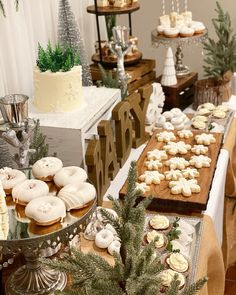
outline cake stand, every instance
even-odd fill
[[[177,77],[187,76],[190,72],[190,71],[188,66],[183,65],[183,53],[182,49],[184,45],[185,46],[195,44],[200,44],[207,40],[208,36],[208,34],[207,30],[204,30],[204,32],[200,34],[193,35],[192,37],[185,37],[169,38],[158,34],[157,30],[153,30],[151,34],[152,41],[152,45],[157,48],[161,45],[163,45],[166,47],[176,46],[176,65],[175,63],[176,73]]]
[[[55,249],[73,240],[73,238],[85,229],[91,218],[93,213],[96,209],[97,203],[96,199],[86,208],[79,210],[75,210],[68,212],[62,223],[59,222],[51,226],[45,227],[39,226],[31,222],[27,218],[24,213],[24,207],[20,205],[15,205],[10,197],[7,197],[8,210],[9,216],[9,232],[7,240],[0,240],[0,253],[13,257],[18,253],[22,253],[27,263],[11,274],[6,283],[5,289],[6,295],[43,295],[54,294],[54,291],[64,289],[67,283],[67,278],[66,274],[59,271],[50,269],[42,264],[40,260],[40,251],[50,248]]]

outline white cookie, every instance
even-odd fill
[[[202,115],[198,115],[194,117],[193,120],[194,121],[200,121],[207,122],[208,120],[208,118]]]
[[[224,112],[228,112],[229,110],[229,108],[228,107],[223,105],[218,105],[220,106],[217,106],[215,110],[220,110]]]
[[[213,114],[213,116],[217,118],[222,119],[226,117],[226,113],[223,111],[219,109],[217,110],[218,109],[214,110],[212,114]]]
[[[170,154],[170,155],[183,154],[187,154],[190,149],[191,149],[191,145],[184,143],[186,142],[180,141],[178,142],[167,142],[169,143],[162,148]]]
[[[197,168],[210,167],[211,159],[209,157],[201,155],[197,156],[192,156],[189,162],[190,164],[191,165],[196,167]]]
[[[197,144],[210,145],[211,143],[215,143],[216,141],[216,140],[213,134],[209,134],[203,133],[199,135],[196,135],[195,137],[195,141],[196,139]]]
[[[193,137],[193,133],[189,130],[184,129],[182,130],[177,132],[177,133],[180,138],[189,139],[189,138]]]
[[[208,147],[203,145],[194,145],[192,149],[191,150],[194,154],[199,155],[203,154],[204,155],[208,153]]]
[[[163,127],[165,130],[172,131],[175,129],[173,125],[169,122],[165,122],[163,125]]]
[[[209,111],[213,111],[216,107],[214,104],[210,103],[206,103],[200,106],[203,106],[201,107],[208,109]]]
[[[181,109],[177,108],[173,108],[169,111],[175,116],[178,116],[182,114],[182,113]]]
[[[165,116],[161,115],[157,120],[155,124],[156,127],[161,128],[163,127],[163,125],[166,121],[166,120]]]
[[[199,177],[200,174],[199,174],[198,170],[194,168],[189,168],[189,167],[187,168],[182,170],[181,173],[182,171],[182,176],[187,179],[193,179]]]
[[[173,132],[164,131],[159,133],[156,136],[157,140],[160,142],[164,142],[175,141],[176,139],[176,138]]]
[[[208,116],[211,114],[211,110],[210,112],[209,110],[205,108],[201,108],[197,110],[197,115],[201,115]]]
[[[177,116],[179,117],[173,117],[171,121],[171,122],[174,126],[182,124],[185,118],[184,116],[184,118],[181,116]]]
[[[157,170],[163,166],[163,165],[160,160],[150,160],[145,162],[145,166],[146,166],[148,170]]]
[[[171,111],[167,111],[162,114],[165,118],[167,120],[165,121],[170,121],[173,117],[174,115]]]
[[[197,120],[193,120],[195,121],[192,121],[192,126],[197,129],[202,130],[204,130],[206,127],[206,123],[202,121],[198,120],[200,121]]]
[[[148,151],[147,154],[147,159],[150,160],[164,160],[168,159],[168,157],[166,151],[162,150],[155,149],[151,151]]]
[[[164,172],[166,179],[167,180],[178,180],[178,179],[183,177],[183,176],[180,170],[174,170],[172,169],[169,171]]]
[[[136,182],[136,189],[135,187],[136,191],[139,191],[144,194],[149,191],[150,191],[150,188],[145,182],[139,183]]]
[[[185,126],[184,122],[178,125],[175,125],[175,130],[181,130],[185,128]]]
[[[165,162],[165,165],[170,167],[170,169],[180,169],[180,170],[184,169],[189,166],[189,162],[183,158],[179,157],[174,157]]]
[[[174,194],[181,194],[187,197],[188,197],[192,195],[192,193],[199,193],[201,189],[200,190],[200,186],[197,184],[197,180],[194,179],[188,180],[184,178],[180,178],[180,179],[176,181],[171,181],[169,184],[170,189],[171,187],[171,193]]]
[[[153,184],[160,184],[161,180],[163,180],[165,178],[163,174],[162,174],[157,171],[145,171],[144,174],[143,174],[139,176],[139,180],[143,181],[144,182],[148,185]]]

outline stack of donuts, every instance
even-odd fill
[[[5,193],[9,196],[11,196],[17,208],[22,208],[18,213],[36,225],[43,226],[50,226],[63,220],[66,216],[66,211],[78,210],[87,206],[96,198],[96,191],[94,186],[87,182],[87,174],[85,170],[77,166],[63,167],[62,161],[55,157],[46,157],[37,161],[32,168],[32,173],[35,179],[27,179],[24,173],[16,169],[6,168],[0,169],[0,177]]]

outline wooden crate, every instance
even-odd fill
[[[194,93],[194,84],[197,80],[198,78],[198,74],[194,72],[193,72],[188,75],[184,77],[176,79],[178,80],[177,84],[173,86],[162,86],[166,97],[164,108],[166,110],[168,110],[174,107],[177,107],[183,110],[184,109],[188,106],[193,103]],[[161,81],[161,76],[156,80],[159,82]]]
[[[219,152],[221,147],[222,139],[223,134],[219,133],[212,133],[216,139],[216,143],[212,144],[208,147],[209,149],[207,156],[211,158],[212,162],[210,168],[204,168],[198,169],[200,175],[197,179],[201,189],[201,193],[194,193],[189,197],[185,197],[181,194],[175,195],[171,194],[170,190],[168,186],[170,182],[165,180],[161,181],[160,185],[150,185],[151,190],[144,195],[144,197],[152,196],[153,198],[150,208],[151,210],[180,212],[198,212],[206,209],[209,195],[209,193],[217,162]],[[161,150],[165,143],[156,141],[156,136],[157,132],[164,131],[160,129],[155,132],[138,160],[137,165],[138,176],[142,174],[148,169],[145,166],[147,152],[156,148]],[[120,192],[120,197],[122,198],[125,196],[127,184],[127,180]],[[194,137],[189,139],[182,139],[188,144],[192,145],[196,144]],[[192,155],[194,155],[191,151],[186,154],[179,157],[183,157],[188,161]],[[161,174],[162,173],[169,170],[169,167],[164,165],[160,170]],[[193,131],[194,135],[203,133],[200,131]],[[169,156],[170,158],[175,156]]]
[[[126,71],[130,76],[131,77],[128,83],[128,88],[129,94],[131,94],[140,87],[144,86],[146,84],[154,82],[156,78],[155,66],[155,60],[143,59],[140,62],[134,65],[125,67]],[[98,64],[94,64],[90,65],[91,72],[94,83],[95,83],[100,80],[101,82],[101,73],[97,65]],[[114,73],[114,70],[111,71]]]

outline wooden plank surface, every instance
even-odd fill
[[[151,185],[151,191],[145,194],[144,197],[151,196],[153,197],[152,203],[150,207],[151,210],[159,210],[166,211],[173,210],[174,212],[185,211],[193,211],[198,212],[206,209],[207,204],[212,181],[216,167],[219,152],[221,147],[223,134],[219,133],[212,133],[216,139],[216,143],[210,145],[209,150],[207,156],[211,158],[212,162],[210,168],[204,168],[198,169],[200,176],[197,180],[201,188],[201,192],[197,194],[192,194],[192,196],[187,198],[181,194],[175,195],[171,194],[171,192],[168,186],[169,182],[165,180],[161,181],[160,185]],[[162,149],[165,144],[156,140],[156,134],[164,130],[158,129],[153,135],[137,162],[137,167],[138,175],[142,175],[147,168],[143,165],[147,159],[146,156],[148,151],[155,149]],[[181,139],[177,137],[177,141],[182,140],[191,145],[197,144],[194,138],[186,139]],[[120,196],[121,198],[125,196],[126,189],[127,185],[127,180],[120,192]],[[191,152],[189,152],[185,155],[180,155],[188,161],[192,155],[195,155]],[[164,172],[169,170],[169,167],[164,165],[159,171]],[[200,131],[192,131],[195,135],[203,133]],[[175,157],[170,155],[167,157]]]

